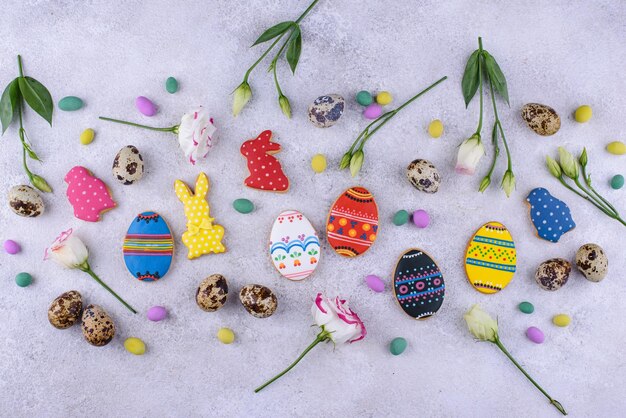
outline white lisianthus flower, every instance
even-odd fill
[[[213,123],[213,120],[204,108],[200,107],[193,111],[185,114],[181,119],[181,123],[178,127],[178,138],[180,147],[191,164],[195,164],[199,160],[206,158],[212,146],[214,135],[217,130]]]
[[[50,259],[62,266],[73,269],[83,265],[87,260],[89,255],[88,250],[84,243],[77,236],[73,235],[73,230],[70,229],[61,233],[50,247],[46,249],[44,259],[46,260]]]
[[[483,341],[495,342],[498,337],[498,325],[496,320],[495,320],[476,303],[464,316],[464,318],[470,331],[478,340]]]
[[[458,152],[455,170],[457,173],[464,174],[473,175],[478,164],[483,155],[485,155],[485,150],[479,134],[474,134],[460,145]]]
[[[326,298],[319,292],[312,307],[312,312],[316,324],[322,328],[326,332],[330,333],[329,337],[335,344],[352,343],[363,339],[366,335],[366,330],[358,315],[349,309],[347,301],[337,297],[334,299]]]

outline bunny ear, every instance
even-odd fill
[[[185,202],[190,199],[192,195],[191,192],[186,184],[180,180],[176,180],[175,183],[175,192],[180,201],[184,203]]]
[[[204,198],[208,192],[209,190],[209,181],[205,173],[201,172],[198,176],[196,181],[195,188],[195,196]]]

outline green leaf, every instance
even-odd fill
[[[293,30],[290,37],[289,43],[286,54],[286,58],[289,64],[291,69],[294,74],[300,57],[302,45],[302,40],[300,28],[297,25]]]
[[[470,56],[467,62],[462,80],[462,90],[466,107],[468,106],[475,94],[479,86],[480,81],[479,72],[479,57],[480,51],[476,49]]]
[[[276,37],[282,34],[296,23],[292,21],[284,21],[273,26],[266,30],[252,45],[253,46],[263,43]]]
[[[46,87],[36,80],[30,77],[19,77],[18,79],[20,92],[28,105],[51,125],[52,124],[53,104],[52,98]]]
[[[484,59],[485,65],[487,72],[489,78],[492,82],[497,91],[504,100],[509,104],[508,90],[506,81],[505,77],[495,59],[486,51],[484,51]]]
[[[18,110],[20,93],[19,90],[18,80],[17,78],[8,84],[4,91],[0,100],[0,120],[2,124],[2,135],[12,122]]]

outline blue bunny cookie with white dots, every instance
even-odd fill
[[[526,199],[530,207],[530,217],[539,237],[552,242],[558,242],[561,236],[576,227],[576,225],[571,215],[569,207],[562,201],[551,195],[548,190],[541,188],[536,188],[531,190]]]

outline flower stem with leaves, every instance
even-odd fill
[[[22,164],[31,184],[42,192],[52,192],[51,188],[44,178],[32,172],[29,168],[27,162],[28,158],[38,161],[42,161],[33,150],[24,126],[23,119],[23,114],[24,102],[33,110],[51,125],[52,124],[53,104],[52,98],[46,87],[38,81],[31,77],[24,76],[22,60],[19,54],[17,57],[18,64],[19,76],[10,82],[5,89],[0,99],[0,121],[2,125],[2,133],[3,135],[16,118],[19,124],[18,134],[22,147]]]
[[[252,91],[248,81],[251,73],[257,66],[273,49],[281,40],[287,34],[287,39],[280,48],[272,60],[269,66],[268,71],[273,73],[273,77],[278,96],[278,100],[281,111],[289,118],[291,118],[291,107],[288,99],[283,93],[278,81],[277,72],[277,63],[283,52],[293,74],[295,74],[296,68],[301,54],[302,46],[302,36],[300,23],[320,0],[314,0],[300,16],[294,21],[285,21],[277,24],[264,31],[260,36],[252,45],[252,47],[269,41],[275,39],[270,45],[262,54],[246,71],[242,82],[233,92],[234,97],[232,110],[234,117],[238,115],[252,97]]]
[[[404,108],[448,78],[444,76],[405,102],[397,108],[383,114],[366,126],[366,127],[358,136],[350,148],[343,156],[339,166],[340,170],[350,167],[351,174],[354,178],[361,169],[364,159],[364,146],[376,132],[388,122],[399,112]]]

